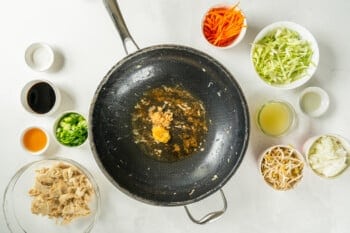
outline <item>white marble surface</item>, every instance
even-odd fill
[[[187,45],[206,52],[214,57],[230,70],[240,84],[247,98],[252,116],[263,99],[278,98],[288,100],[295,106],[299,119],[297,128],[290,134],[279,139],[267,138],[260,133],[252,120],[250,144],[243,162],[237,172],[224,187],[229,204],[227,212],[219,221],[203,226],[194,225],[187,217],[182,207],[155,207],[138,202],[126,196],[108,182],[96,165],[88,144],[79,149],[68,149],[53,145],[46,156],[60,156],[74,159],[90,169],[100,185],[102,196],[101,214],[92,232],[135,232],[172,233],[189,232],[292,233],[346,233],[350,231],[349,211],[350,207],[350,171],[333,180],[324,180],[307,171],[302,183],[293,191],[277,192],[265,185],[259,175],[256,162],[258,154],[268,146],[278,143],[288,143],[300,148],[305,140],[315,134],[331,132],[350,138],[350,117],[349,90],[350,34],[348,30],[350,18],[350,2],[346,0],[327,1],[323,0],[241,0],[241,7],[246,13],[249,26],[246,36],[239,46],[228,50],[217,50],[207,45],[200,33],[201,18],[207,7],[220,2],[213,0],[120,0],[120,6],[130,31],[140,47],[166,43]],[[56,84],[64,93],[64,104],[60,110],[73,109],[86,114],[95,89],[102,78],[113,64],[125,56],[120,39],[103,5],[101,0],[64,0],[58,1],[32,0],[8,1],[2,0],[0,10],[0,27],[1,31],[0,50],[0,104],[1,108],[0,137],[1,141],[0,190],[1,195],[9,179],[22,165],[41,158],[24,153],[19,143],[19,135],[24,128],[30,125],[38,125],[50,130],[57,114],[49,117],[37,117],[26,112],[20,104],[20,90],[31,79],[47,79]],[[250,45],[258,31],[268,24],[282,20],[291,20],[304,26],[312,32],[319,44],[320,52],[320,63],[314,78],[300,89],[288,91],[275,90],[264,85],[254,74],[249,58]],[[29,44],[38,41],[48,42],[65,57],[62,69],[54,73],[40,73],[30,70],[24,62],[24,51]],[[318,119],[310,119],[304,116],[297,107],[297,96],[303,88],[313,85],[323,87],[330,95],[331,105],[327,114]],[[220,200],[217,193],[203,201],[190,206],[197,216],[209,209],[220,207]],[[0,232],[7,232],[3,213],[0,211]]]

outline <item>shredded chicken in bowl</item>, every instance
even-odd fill
[[[78,217],[90,215],[91,211],[89,207],[89,203],[94,193],[92,185],[84,173],[77,168],[75,166],[60,162],[50,167],[44,167],[36,171],[35,184],[29,191],[29,195],[33,198],[31,208],[33,214],[41,215],[56,219],[56,221],[62,224],[67,224]]]

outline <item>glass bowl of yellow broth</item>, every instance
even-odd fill
[[[269,136],[278,137],[286,134],[292,129],[295,124],[296,119],[295,112],[292,106],[288,102],[281,100],[270,100],[263,104],[258,110],[256,119],[258,127],[264,134]]]

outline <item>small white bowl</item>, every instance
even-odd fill
[[[23,107],[30,113],[37,115],[44,116],[53,114],[59,107],[61,103],[61,95],[59,89],[55,85],[50,82],[46,80],[33,80],[29,82],[23,87],[23,88],[21,92],[21,102]],[[55,102],[51,109],[48,112],[44,113],[39,113],[33,110],[30,106],[27,99],[28,99],[28,94],[32,87],[39,83],[46,83],[50,85],[53,90],[55,94]]]
[[[329,106],[329,97],[327,93],[322,89],[318,87],[309,87],[305,89],[304,89],[299,96],[299,106],[302,112],[312,117],[318,117],[324,114],[327,110]]]
[[[207,14],[211,9],[216,8],[224,7],[225,8],[232,7],[232,4],[226,3],[222,3],[224,4],[218,4],[211,7],[209,9],[204,15],[202,21],[201,28],[202,34],[206,42],[211,46],[215,48],[222,49],[228,49],[233,47],[239,44],[243,39],[246,33],[247,29],[247,22],[246,17],[244,13],[241,9],[240,7],[236,6],[236,9],[240,10],[242,13],[244,17],[243,27],[241,30],[239,35],[229,44],[225,46],[217,46],[209,42],[205,35],[203,31],[204,26],[204,22]]]
[[[44,43],[33,43],[26,49],[25,54],[25,60],[27,65],[34,70],[42,72],[42,71],[46,71],[50,69],[53,65],[55,61],[55,54],[53,50],[48,44]]]
[[[345,162],[348,163],[347,161],[349,157],[350,151],[350,144],[348,140],[343,137],[339,135],[333,134],[323,134],[321,135],[314,136],[306,140],[306,141],[303,146],[303,153],[307,162],[308,165],[313,172],[317,175],[324,178],[335,178],[342,174],[348,167],[349,165],[347,164],[340,170],[334,175],[328,176],[324,174],[322,174],[318,172],[313,169],[310,163],[309,156],[310,151],[315,142],[319,139],[324,136],[328,136],[336,138],[348,152],[348,157]]]
[[[289,145],[284,145],[278,144],[280,145],[275,145],[268,148],[260,155],[259,162],[259,171],[265,183],[271,187],[275,190],[280,191],[287,191],[295,188],[300,182],[303,178],[304,171],[305,167],[305,164],[304,159],[302,155],[298,150],[293,147]],[[287,148],[291,150],[298,158],[301,162],[302,164],[302,168],[300,172],[301,176],[300,179],[294,181],[296,182],[290,187],[286,189],[278,189],[274,187],[273,188],[273,184],[269,183],[265,178],[262,171],[263,160],[265,156],[268,151],[273,149],[277,147],[282,148]]]
[[[22,132],[22,133],[20,137],[20,142],[23,149],[27,152],[33,155],[40,155],[46,152],[49,146],[50,142],[50,137],[47,131],[44,129],[40,127],[36,126],[32,126],[27,128]],[[45,134],[46,138],[46,142],[45,146],[41,149],[39,150],[33,151],[28,148],[27,147],[24,142],[24,138],[27,133],[33,129],[37,129],[41,131]],[[35,140],[33,137],[32,140]]]
[[[251,61],[253,68],[260,80],[261,80],[267,85],[281,89],[293,89],[298,87],[304,84],[309,81],[315,72],[317,68],[319,60],[319,50],[317,42],[314,37],[307,29],[300,25],[293,22],[283,21],[279,21],[281,22],[276,22],[269,25],[265,27],[258,33],[253,42],[253,45],[251,49],[250,56]],[[254,61],[253,63],[253,58],[254,44],[260,40],[273,30],[281,27],[290,29],[299,33],[301,39],[305,40],[309,42],[313,51],[312,62],[310,66],[307,71],[307,75],[304,76],[297,80],[287,84],[279,84],[281,85],[267,83],[258,73],[255,68]]]

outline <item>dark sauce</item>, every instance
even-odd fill
[[[56,96],[54,90],[51,86],[51,85],[45,82],[39,82],[32,86],[29,90],[27,94],[27,102],[30,108],[35,112],[40,114],[44,114],[50,111],[53,107],[56,101]]]

